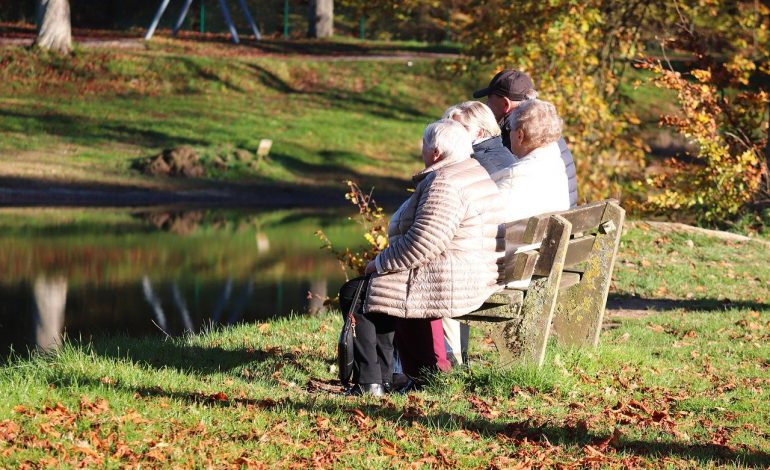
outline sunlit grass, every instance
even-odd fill
[[[112,466],[141,463],[149,466],[185,462],[194,466],[263,464],[269,467],[296,465],[381,468],[408,465],[467,467],[509,467],[521,462],[574,465],[684,467],[746,466],[763,468],[770,464],[770,362],[770,313],[767,284],[741,288],[727,269],[712,269],[716,258],[730,261],[734,273],[761,268],[764,252],[756,242],[726,245],[719,239],[665,234],[636,223],[624,235],[612,297],[668,302],[645,316],[609,318],[615,327],[603,332],[598,350],[550,347],[542,370],[521,366],[500,368],[492,348],[476,333],[472,338],[471,367],[434,377],[424,391],[407,396],[393,395],[383,400],[340,397],[335,380],[335,342],[342,320],[338,312],[278,319],[267,323],[208,329],[205,333],[172,339],[112,337],[81,341],[70,340],[59,352],[14,358],[0,370],[0,465],[14,467],[29,461],[57,465],[81,463]],[[657,264],[658,257],[671,257],[673,252],[688,256],[693,265],[686,277],[675,262]],[[687,282],[669,282],[665,294],[653,288],[663,278],[687,278]],[[689,299],[690,284],[709,286],[697,299]]]
[[[216,180],[247,180],[333,187],[346,178],[356,178],[366,186],[379,180],[381,189],[402,191],[419,165],[419,143],[423,126],[439,117],[447,105],[466,99],[477,84],[469,77],[448,79],[450,60],[395,60],[333,61],[322,59],[219,55],[216,51],[205,54],[176,53],[171,42],[136,51],[82,50],[67,60],[14,48],[0,49],[8,64],[0,72],[0,150],[9,169],[28,160],[76,178],[115,182],[147,182],[153,180],[130,169],[135,159],[153,156],[164,149],[186,145],[205,155],[216,155],[234,148],[255,152],[263,138],[274,140],[269,162],[258,169],[222,170],[209,166],[207,177]],[[67,170],[83,163],[90,167],[87,176]]]

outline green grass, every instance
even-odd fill
[[[14,358],[0,370],[0,466],[14,467],[33,462],[44,466],[79,465],[115,467],[123,465],[174,466],[184,462],[191,466],[300,466],[388,468],[405,466],[510,468],[516,465],[691,468],[736,467],[766,468],[770,463],[770,315],[765,246],[759,242],[725,244],[719,239],[663,233],[639,223],[631,225],[623,239],[611,296],[614,301],[632,298],[658,308],[647,315],[612,317],[597,350],[570,350],[552,344],[542,370],[518,366],[501,369],[490,346],[477,334],[472,338],[472,368],[434,377],[425,391],[407,396],[390,396],[384,400],[347,398],[334,393],[335,340],[341,321],[338,313],[280,319],[260,325],[242,325],[174,339],[97,338],[90,342],[71,340],[57,353]],[[732,278],[751,272],[764,281],[751,284]]]
[[[209,168],[208,178],[330,186],[348,178],[402,192],[411,174],[419,168],[419,141],[423,127],[439,116],[448,105],[467,98],[478,83],[468,77],[455,79],[448,69],[451,60],[381,59],[358,61],[330,60],[322,56],[266,56],[254,50],[215,44],[160,40],[145,50],[81,50],[66,59],[16,48],[0,49],[0,163],[0,170],[17,175],[26,171],[38,175],[42,169],[50,169],[44,178],[86,179],[104,182],[165,185],[177,182],[143,176],[130,169],[134,160],[158,154],[164,148],[192,146],[205,155],[217,155],[243,149],[255,152],[261,139],[273,139],[270,163],[255,171],[246,168],[224,171]]]

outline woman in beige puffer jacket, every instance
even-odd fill
[[[497,187],[479,162],[471,158],[472,149],[470,136],[462,125],[452,120],[442,120],[428,126],[423,137],[423,158],[426,168],[414,176],[415,191],[394,214],[388,227],[389,245],[365,269],[370,276],[363,306],[355,311],[355,384],[349,392],[353,394],[369,393],[381,396],[392,377],[392,341],[396,318],[432,318],[457,317],[474,311],[493,293],[502,288],[498,283],[500,269],[499,261],[504,253],[503,219],[504,215]],[[348,282],[339,295],[343,304],[344,290],[350,291],[352,286]]]
[[[389,245],[374,261],[376,272],[370,280],[364,312],[376,312],[403,318],[451,318],[467,314],[475,310],[493,293],[498,289],[499,268],[497,262],[504,253],[504,238],[499,226],[504,222],[497,187],[483,167],[466,152],[459,156],[447,157],[429,166],[414,176],[415,191],[394,214],[388,227]]]

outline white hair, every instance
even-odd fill
[[[490,108],[484,103],[477,101],[467,101],[448,108],[443,115],[443,119],[452,119],[461,123],[466,129],[473,128],[478,128],[481,132],[481,139],[497,136],[501,135],[501,130]]]
[[[523,102],[512,111],[509,118],[511,132],[517,131],[521,129],[524,133],[524,138],[523,145],[526,147],[537,148],[559,140],[562,132],[563,122],[552,103],[537,99],[534,99]]]
[[[437,149],[444,159],[461,160],[469,157],[472,153],[472,141],[471,137],[463,125],[456,121],[449,119],[442,119],[428,125],[425,129],[423,136],[423,145],[432,150]]]

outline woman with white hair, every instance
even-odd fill
[[[500,127],[491,109],[485,104],[479,101],[467,101],[448,108],[443,115],[443,119],[452,119],[463,125],[473,140],[473,156],[487,171],[494,182],[500,187],[510,175],[510,167],[517,161],[509,149],[504,145]],[[463,365],[469,333],[468,325],[462,326],[459,321],[445,318],[441,322],[441,328],[437,329],[442,332],[446,345],[444,349],[448,354],[448,361],[453,365]],[[441,353],[440,348],[434,347],[437,355]],[[433,344],[438,345],[438,338],[434,338]]]
[[[513,221],[544,213],[570,209],[570,201],[566,169],[562,160],[558,142],[561,137],[563,123],[553,104],[537,99],[521,102],[509,115],[511,150],[518,160],[508,169],[498,183],[504,202],[507,221]]]
[[[476,101],[467,101],[448,108],[443,115],[443,119],[452,119],[462,124],[470,134],[473,140],[473,156],[486,169],[493,181],[499,185],[499,181],[508,174],[506,170],[514,164],[516,159],[504,145],[502,140],[500,128],[490,108],[482,102]]]
[[[498,189],[483,167],[471,157],[472,149],[470,136],[462,125],[452,120],[441,120],[427,126],[424,133],[422,155],[425,168],[414,176],[415,191],[394,213],[388,226],[389,244],[366,268],[367,277],[355,279],[345,284],[340,292],[340,305],[345,313],[354,301],[352,294],[361,282],[366,284],[365,301],[354,309],[355,326],[353,386],[348,393],[383,395],[392,379],[393,335],[397,319],[428,319],[457,317],[474,311],[493,293],[498,290],[498,260],[502,257],[504,241],[499,229],[503,220]]]

